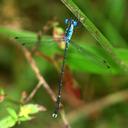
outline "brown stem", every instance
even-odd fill
[[[46,90],[47,92],[55,103],[56,101],[56,96],[52,90],[43,77],[40,72],[37,66],[35,61],[32,57],[31,53],[25,48],[23,46],[23,50],[26,58],[31,66],[31,67],[34,72],[36,76],[39,81],[35,88],[33,90],[28,97],[25,102],[27,102],[31,100],[34,96],[40,87],[43,86]],[[61,117],[65,126],[65,128],[70,128],[69,124],[66,118],[64,110],[63,109],[59,112],[61,113]]]
[[[105,108],[115,104],[119,103],[128,99],[128,90],[124,90],[124,91],[117,92],[113,94],[111,94],[103,98],[101,98],[101,99],[94,102],[90,103],[89,104],[82,107],[76,111],[75,109],[75,111],[70,113],[68,116],[68,120],[71,120],[69,121],[73,123],[74,122],[76,121],[74,120],[80,120],[78,119],[86,117],[88,116],[94,112],[103,110]]]

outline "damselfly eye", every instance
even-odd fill
[[[65,19],[64,23],[65,21],[65,24],[68,24],[69,20],[70,19]]]
[[[74,26],[75,27],[76,27],[78,23],[79,22],[75,21],[73,22]]]

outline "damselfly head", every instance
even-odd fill
[[[76,20],[72,19],[65,19],[65,24],[73,24],[75,28],[78,24],[78,22]]]

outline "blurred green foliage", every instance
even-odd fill
[[[23,91],[31,92],[32,90],[38,82],[37,78],[31,68],[30,64],[27,62],[21,49],[17,44],[23,42],[21,41],[16,42],[10,37],[21,36],[28,36],[35,37],[30,40],[27,40],[28,43],[34,43],[36,40],[36,33],[44,27],[46,23],[54,19],[58,22],[61,27],[66,28],[63,22],[65,18],[75,18],[74,16],[61,1],[57,0],[13,0],[1,0],[0,3],[0,71],[0,87],[4,89],[5,99],[0,104],[0,118],[1,120],[9,115],[5,108],[13,108],[14,111],[18,111],[20,106],[20,105],[14,101],[20,101]],[[71,79],[73,79],[75,85],[81,90],[79,99],[75,94],[76,99],[83,102],[82,106],[85,106],[92,102],[112,93],[119,91],[126,90],[128,87],[128,79],[126,74],[120,74],[120,71],[118,67],[97,44],[97,43],[81,24],[78,25],[73,36],[73,40],[78,44],[97,56],[107,59],[112,68],[109,70],[103,65],[95,61],[95,57],[82,56],[71,46],[67,60],[67,65],[72,75]],[[127,16],[128,8],[128,1],[124,0],[94,0],[80,0],[82,1],[73,0],[80,8],[107,38],[115,49],[117,55],[124,63],[128,64],[128,49],[127,51],[128,43],[128,14]],[[126,100],[121,103],[119,103],[106,108],[101,111],[97,111],[86,117],[81,118],[70,123],[72,128],[86,128],[84,127],[93,128],[126,128],[128,125],[128,104]],[[47,109],[47,111],[38,113],[35,119],[20,124],[16,124],[15,128],[25,128],[30,127],[34,128],[36,127],[40,128],[45,127],[64,127],[60,117],[56,120],[51,118],[51,114],[54,109],[54,104],[44,88],[40,88],[31,102],[44,105]],[[35,55],[33,56],[36,61],[41,73],[52,89],[56,92],[59,75],[58,70],[55,65],[44,58],[38,57]],[[49,47],[48,45],[40,47],[40,51],[42,51],[52,59],[54,59],[58,65],[59,69],[62,60],[63,50],[56,45]],[[81,108],[81,104],[76,105],[76,102],[70,103],[73,101],[73,96],[69,93],[64,84],[63,94],[69,95],[68,98],[64,95],[63,98],[64,107],[66,111],[67,115],[73,112],[76,112],[76,117],[71,117],[77,119],[77,110]],[[51,38],[52,34],[52,29],[50,29],[47,34],[47,38]],[[0,94],[0,100],[2,95],[4,93]],[[56,60],[56,56],[59,56]]]

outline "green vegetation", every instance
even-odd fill
[[[91,1],[93,0],[83,0],[79,1],[73,0],[59,0],[61,1],[53,0],[38,0],[40,1],[30,0],[27,1],[23,0],[7,0],[5,1],[0,1],[0,62],[0,89],[0,128],[9,128],[13,127],[18,128],[36,127],[40,128],[45,127],[56,127],[86,128],[126,128],[128,125],[128,105],[127,101],[128,97],[128,77],[127,79],[128,71],[128,27],[127,6],[128,2],[125,0],[107,0],[103,1],[99,0]],[[63,50],[62,45],[59,45],[60,41],[52,40],[56,33],[63,34],[63,32],[67,26],[63,23],[65,18],[73,18],[78,20],[79,24],[75,30],[72,41],[71,43],[77,44],[83,48],[83,52],[79,52],[78,49],[74,48],[72,44],[70,45],[66,62],[62,96],[62,101],[63,107],[57,119],[53,119],[51,116],[54,109],[56,93],[60,70],[63,57]],[[36,49],[36,42],[40,42],[41,45]],[[28,50],[24,48],[25,46]]]

